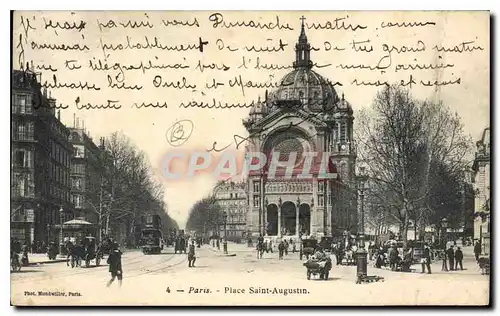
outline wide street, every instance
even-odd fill
[[[441,272],[441,262],[433,262],[433,275],[420,274],[420,266],[415,265],[416,273],[404,273],[372,268],[369,264],[368,274],[385,277],[384,282],[355,285],[356,266],[334,266],[327,281],[306,278],[306,270],[299,258],[298,253],[290,253],[282,260],[278,260],[277,253],[267,253],[263,259],[257,259],[256,252],[244,245],[229,244],[230,257],[205,245],[197,250],[196,268],[189,268],[185,254],[173,254],[172,248],[168,248],[158,255],[144,255],[138,251],[126,251],[123,257],[124,280],[121,289],[116,282],[106,289],[106,283],[110,277],[107,265],[85,268],[70,268],[63,262],[24,267],[20,273],[11,273],[11,302],[16,305],[181,305],[407,305],[480,305],[489,303],[489,276],[481,275],[469,248],[464,248],[464,271]],[[286,290],[290,293],[262,294],[256,290],[267,289]],[[39,291],[50,292],[60,292],[62,296],[40,295]]]

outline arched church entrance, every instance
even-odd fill
[[[287,201],[282,204],[281,212],[282,216],[282,234],[285,235],[292,235],[296,234],[296,208],[295,203],[288,201]]]
[[[278,206],[275,204],[269,204],[267,207],[267,225],[266,229],[269,236],[274,236],[278,235]]]
[[[310,235],[311,219],[310,205],[306,203],[304,203],[300,205],[299,210],[299,227],[300,233],[304,234],[305,235]]]

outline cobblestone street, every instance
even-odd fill
[[[263,259],[257,259],[256,252],[244,245],[230,244],[228,256],[208,246],[198,248],[196,268],[189,268],[185,254],[174,254],[170,247],[159,255],[144,255],[138,251],[126,252],[123,257],[124,279],[121,289],[116,283],[106,288],[109,277],[107,265],[85,268],[70,268],[63,262],[37,265],[26,267],[19,273],[12,273],[12,302],[22,305],[51,305],[61,301],[61,296],[38,295],[40,291],[64,296],[64,304],[74,305],[87,304],[96,305],[119,304],[142,305],[185,305],[189,295],[189,304],[196,305],[200,304],[211,305],[223,298],[226,304],[261,305],[269,304],[280,305],[359,305],[393,305],[402,304],[421,305],[438,304],[451,305],[488,303],[489,277],[481,274],[470,253],[469,249],[465,249],[465,271],[441,272],[441,262],[432,263],[433,275],[421,274],[418,265],[416,273],[402,273],[368,267],[368,275],[384,276],[384,282],[355,285],[356,266],[334,266],[327,281],[306,278],[306,271],[299,259],[298,253],[290,253],[282,260],[278,260],[277,253],[266,253]]]

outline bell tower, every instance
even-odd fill
[[[293,68],[305,67],[311,69],[313,65],[312,61],[310,59],[310,54],[311,48],[305,33],[305,26],[304,21],[306,18],[302,16],[301,32],[297,43],[295,47],[296,53],[296,60],[293,64]]]
[[[342,93],[342,98],[338,101],[336,113],[334,115],[334,121],[332,133],[333,135],[333,139],[331,151],[333,155],[332,156],[337,166],[341,181],[345,183],[348,183],[354,180],[356,156],[357,156],[355,143],[353,139],[353,124],[354,118],[352,109],[349,103],[345,99]]]

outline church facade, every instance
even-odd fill
[[[270,161],[270,155],[276,155],[278,161],[290,166],[290,153],[295,153],[296,157],[291,177],[287,177],[283,172],[278,171],[274,176],[270,176],[269,170],[265,167],[248,175],[247,192],[248,203],[247,220],[247,235],[288,236],[295,238],[306,235],[334,237],[341,236],[347,232],[353,233],[357,231],[357,193],[355,185],[356,147],[353,138],[353,111],[343,94],[339,96],[330,81],[326,79],[312,69],[311,48],[302,22],[301,32],[295,48],[295,60],[292,71],[284,76],[279,87],[275,91],[267,92],[263,101],[259,100],[243,123],[249,134],[249,142],[246,148],[247,153],[264,152]],[[328,177],[322,176],[321,167],[315,168],[326,155]],[[300,177],[305,169],[309,169],[307,177]]]

